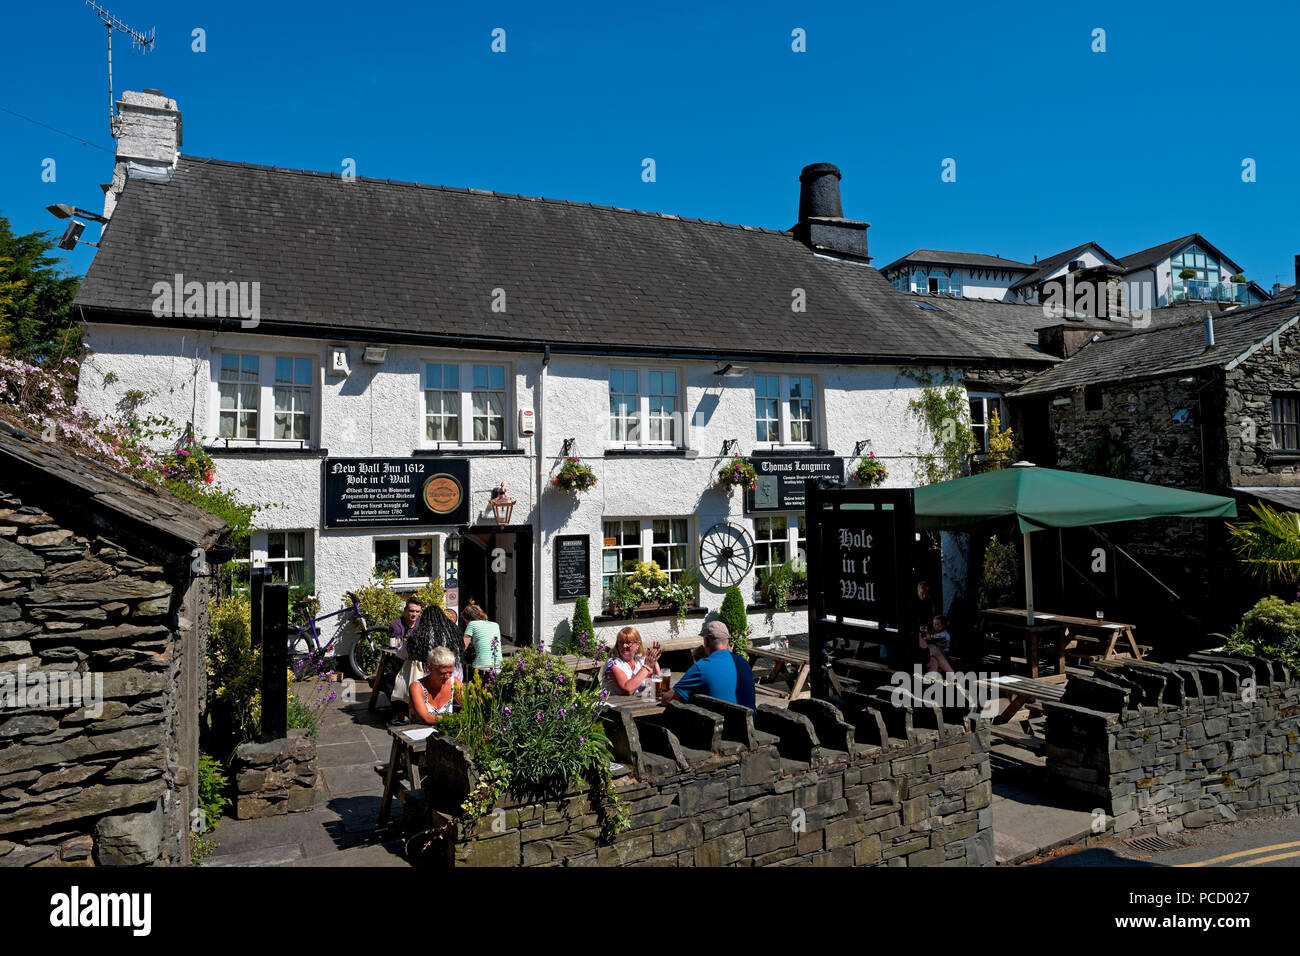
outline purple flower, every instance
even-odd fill
[[[567,712],[565,708],[559,708],[559,717],[561,718],[565,717]]]
[[[511,707],[508,705],[503,708],[503,716],[509,717],[512,711]]]
[[[539,711],[536,716],[536,720],[540,725],[543,721],[544,717],[543,712]]]
[[[581,747],[582,746],[585,745],[585,737],[581,736],[580,737],[579,743]]]

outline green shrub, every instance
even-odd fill
[[[1242,621],[1225,642],[1225,650],[1230,653],[1276,659],[1293,668],[1300,667],[1300,602],[1288,603],[1275,595],[1263,599],[1243,615]]]
[[[214,725],[219,725],[219,736],[231,738],[217,741],[222,748],[235,746],[253,737],[255,732],[255,715],[260,703],[261,669],[261,651],[252,647],[250,598],[245,594],[234,594],[212,606],[210,614],[207,666],[210,709],[214,715]]]
[[[568,648],[577,649],[583,641],[582,634],[587,633],[586,642],[590,643],[595,637],[594,625],[591,617],[588,598],[584,596],[579,596],[576,601],[572,620]]]
[[[728,588],[717,618],[727,627],[732,639],[732,650],[741,656],[747,658],[750,632],[744,599],[738,586],[734,584]]]
[[[1013,541],[1003,544],[995,535],[989,541],[985,549],[983,571],[980,592],[980,605],[985,608],[1005,605],[1014,601],[1016,590],[1020,581],[1017,552]]]
[[[219,825],[224,809],[231,802],[226,795],[229,782],[218,759],[206,753],[200,753],[198,769],[198,789],[197,798],[199,808],[202,812],[202,826],[196,829],[200,832],[215,830]]]

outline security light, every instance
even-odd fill
[[[748,372],[748,367],[744,366],[735,365],[728,363],[718,369],[713,373],[717,376],[728,378],[740,378]]]
[[[386,347],[373,346],[369,346],[364,349],[363,356],[363,361],[367,363],[379,365],[385,363],[387,351]]]

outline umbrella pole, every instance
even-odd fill
[[[1031,532],[1024,532],[1025,584],[1025,591],[1027,618],[1027,624],[1034,625],[1033,579]]]

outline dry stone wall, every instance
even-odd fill
[[[197,750],[197,677],[202,650],[181,637],[206,620],[201,581],[191,581],[188,555],[182,561],[101,535],[86,536],[60,524],[51,514],[11,496],[0,495],[0,744],[0,865],[186,863]]]
[[[556,800],[540,803],[506,797],[472,829],[452,827],[440,849],[442,861],[455,866],[758,866],[775,865],[888,866],[991,865],[993,860],[988,724],[915,701],[910,709],[895,707],[882,695],[852,695],[842,709],[817,700],[794,701],[787,711],[765,703],[755,712],[697,695],[689,705],[675,700],[663,713],[633,718],[619,710],[605,720],[616,758],[632,770],[615,782],[631,816],[632,827],[607,844],[600,839],[600,822],[585,791],[576,789]],[[448,822],[478,778],[468,754],[456,742],[434,738],[426,752],[426,802]]]
[[[1166,833],[1249,817],[1282,814],[1300,809],[1300,680],[1276,661],[1196,653],[1172,664],[1129,662],[1116,668],[1098,669],[1093,677],[1072,676],[1061,703],[1046,703],[1046,746],[1048,779],[1062,788],[1089,796],[1114,819],[1110,826],[1117,835],[1151,832]]]

